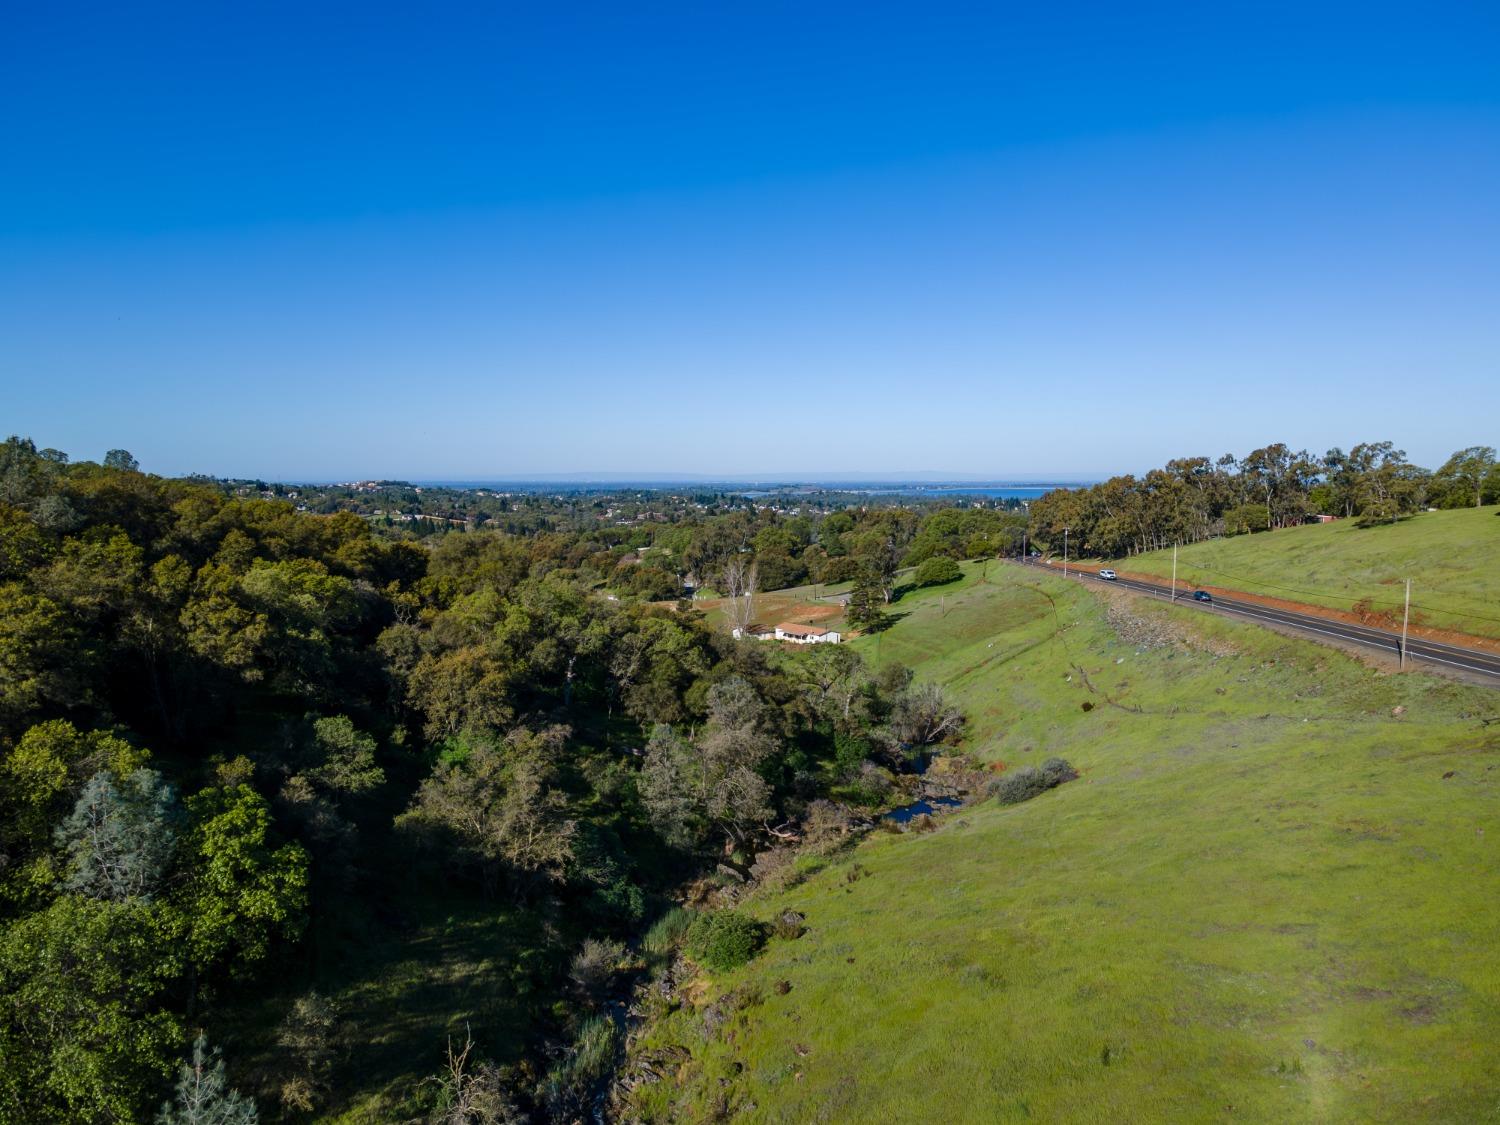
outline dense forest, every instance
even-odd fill
[[[306,1120],[336,1112],[386,1077],[337,996],[352,960],[456,930],[459,915],[504,938],[502,1017],[463,1026],[398,1046],[431,1076],[397,1091],[396,1116],[411,1120],[569,1119],[582,1113],[609,1061],[614,1025],[599,1016],[627,943],[674,910],[696,876],[742,881],[802,823],[835,833],[889,801],[897,774],[962,724],[942,693],[895,666],[873,673],[847,645],[793,653],[712,630],[682,591],[685,579],[717,584],[728,569],[761,582],[861,574],[892,595],[896,568],[913,560],[998,550],[1016,517],[984,508],[833,513],[814,526],[754,508],[672,524],[516,535],[484,530],[415,543],[352,513],[299,513],[292,502],[232,497],[210,482],[151,477],[119,449],[96,465],[14,438],[0,446],[0,1068],[0,1120],[8,1122]]]
[[[1142,476],[1117,476],[1085,489],[1052,491],[1030,506],[1032,538],[1055,551],[1063,550],[1065,527],[1071,549],[1078,555],[1114,558],[1219,536],[1252,533],[1300,524],[1317,515],[1356,519],[1364,526],[1393,522],[1428,507],[1451,508],[1500,503],[1500,470],[1493,447],[1477,446],[1458,451],[1434,472],[1409,463],[1405,453],[1387,441],[1355,445],[1348,453],[1336,448],[1319,457],[1277,443],[1255,450],[1240,460],[1229,454],[1215,460],[1202,456],[1176,459]]]

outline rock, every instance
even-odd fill
[[[1400,717],[1406,713],[1407,709],[1404,705],[1398,705],[1392,709],[1391,713],[1393,717]]]

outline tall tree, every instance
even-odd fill
[[[70,816],[56,831],[57,844],[67,855],[68,874],[64,882],[65,889],[103,900],[150,899],[160,887],[176,852],[181,811],[174,788],[153,770],[140,768],[118,781],[108,769],[98,772],[87,782]]]
[[[408,811],[397,819],[398,828],[413,833],[423,844],[445,852],[462,867],[475,870],[488,890],[493,891],[505,875],[521,891],[537,883],[560,881],[572,856],[577,820],[569,814],[567,798],[559,786],[554,762],[565,746],[566,728],[552,728],[538,734],[516,730],[500,746],[480,745],[467,748],[460,757],[441,766],[421,785]]]
[[[1482,506],[1485,480],[1496,467],[1496,450],[1488,446],[1473,446],[1456,452],[1434,473],[1434,483],[1441,491],[1446,506],[1462,506],[1470,503],[1475,507]]]
[[[758,771],[779,746],[779,740],[772,728],[769,710],[746,679],[735,675],[711,688],[708,694],[708,719],[696,743],[688,742],[664,725],[657,727],[649,744],[642,782],[642,798],[669,840],[683,842],[699,839],[712,825],[721,829],[731,842],[744,842],[750,826],[771,816],[770,787]]]
[[[750,555],[736,554],[726,559],[721,570],[720,583],[722,587],[724,614],[732,629],[742,636],[746,634],[754,620],[754,596],[757,588],[759,572],[758,564]]]

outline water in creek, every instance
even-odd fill
[[[904,824],[921,815],[932,815],[941,808],[959,807],[963,803],[957,798],[940,796],[925,798],[885,813],[883,818],[899,824]]]

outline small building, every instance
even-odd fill
[[[784,623],[776,626],[774,632],[775,639],[799,644],[840,643],[842,639],[841,634],[837,631],[810,625]]]
[[[737,639],[743,637],[759,640],[769,640],[776,639],[776,631],[770,626],[759,624],[755,624],[746,629],[736,627],[732,629],[732,635]]]

